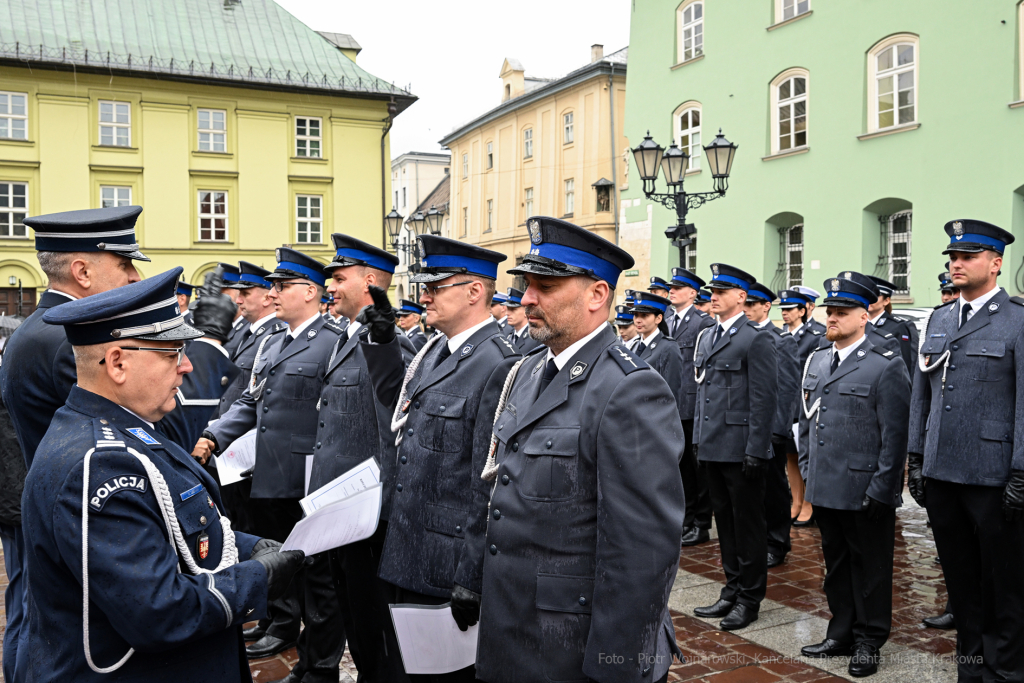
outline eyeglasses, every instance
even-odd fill
[[[473,281],[462,281],[464,282],[453,283],[445,285],[436,286],[430,285],[420,285],[421,292],[426,292],[432,297],[436,296],[438,291],[445,288],[459,286],[468,284],[472,284]]]
[[[122,350],[142,351],[146,351],[164,353],[172,353],[177,354],[177,359],[176,363],[178,367],[181,367],[187,346],[183,345],[182,346],[165,348],[161,347],[130,347],[126,346],[116,347]],[[99,361],[100,366],[101,365],[105,364],[105,358]]]
[[[286,282],[274,281],[273,286],[274,290],[279,293],[283,292],[285,287],[291,285],[305,285],[309,287],[310,283],[302,281],[296,281]]]

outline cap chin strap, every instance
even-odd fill
[[[100,250],[112,252],[120,252],[129,253],[138,251],[140,247],[139,244],[99,243],[96,245]]]

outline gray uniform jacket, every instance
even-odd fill
[[[534,339],[527,333],[520,338],[517,332],[511,328],[505,328],[511,330],[506,337],[510,342],[521,354],[526,355],[530,353],[534,350],[542,346],[541,342]]]
[[[234,356],[234,354],[243,340],[244,330],[248,327],[249,323],[242,317],[238,317],[232,324],[232,330],[229,334],[228,340],[222,345],[228,352],[229,356]]]
[[[878,339],[886,339],[886,348],[898,351],[903,359],[909,373],[914,371],[918,337],[915,325],[902,319],[883,312],[875,323],[868,323],[868,329],[876,346],[881,344]]]
[[[700,330],[711,327],[715,324],[716,319],[692,306],[672,335],[676,341],[682,354],[683,366],[683,399],[679,410],[682,419],[687,420],[693,419],[697,390],[697,386],[692,368],[693,364],[696,338]]]
[[[251,498],[271,498],[298,499],[305,495],[305,458],[315,452],[315,437],[319,418],[317,408],[327,364],[341,329],[332,323],[326,323],[320,316],[281,351],[287,334],[276,334],[265,343],[255,365],[255,391],[250,387],[209,430],[214,436],[220,452],[251,429],[256,428],[256,462],[252,479]]]
[[[795,338],[791,335],[783,333],[781,329],[770,322],[760,329],[767,332],[775,344],[778,374],[778,398],[772,430],[772,434],[792,439],[792,416],[799,393],[801,368],[798,356],[799,352]]]
[[[874,344],[866,338],[839,366],[834,376],[830,373],[831,351],[825,348],[814,353],[802,377],[802,399],[798,448],[801,473],[807,482],[806,499],[814,505],[841,510],[861,510],[865,495],[892,507],[900,506],[906,453],[910,398],[910,380],[899,352]],[[808,419],[805,409],[813,412]]]
[[[668,385],[676,401],[677,409],[681,416],[686,401],[686,397],[683,385],[683,376],[686,372],[681,352],[675,339],[659,334],[649,344],[645,343],[645,347],[640,356],[648,365],[659,373]]]
[[[492,423],[505,378],[520,354],[502,336],[495,321],[484,326],[439,364],[440,351],[448,342],[443,336],[425,353],[409,383],[403,407],[407,416],[398,453],[399,461],[388,528],[379,569],[379,577],[404,589],[437,597],[450,596],[454,582],[480,593],[489,484],[480,478],[488,452]],[[397,341],[380,345],[360,344],[379,399],[393,409],[397,401],[394,367],[404,365]]]
[[[494,426],[498,470],[490,503],[476,673],[487,683],[534,683],[541,681],[651,682],[666,672],[676,645],[666,603],[676,575],[685,502],[678,466],[684,446],[683,429],[677,418],[675,400],[666,383],[607,329],[586,344],[540,392],[546,350],[530,355],[520,368],[501,415]]]
[[[801,369],[810,353],[819,348],[824,348],[830,345],[825,336],[825,330],[812,326],[809,321],[797,331],[795,335],[787,331],[783,333],[794,337],[797,343],[799,358],[799,364]]]
[[[259,328],[246,339],[242,340],[231,359],[241,372],[227,388],[213,417],[217,418],[226,413],[234,402],[240,398],[248,386],[257,351],[264,335],[273,335],[288,329],[287,324],[282,321],[271,321]]]
[[[916,368],[911,409],[908,453],[924,453],[924,476],[954,483],[998,487],[1006,485],[1012,470],[1024,470],[1024,301],[1001,290],[958,330],[959,305],[954,301],[931,314],[920,351],[920,361],[928,372]]]
[[[767,459],[772,458],[771,437],[778,399],[778,375],[775,344],[770,336],[761,333],[756,325],[742,317],[718,339],[718,343],[712,346],[714,326],[702,333],[696,349],[694,363],[698,387],[694,421],[693,444],[699,444],[698,460],[705,461],[740,463],[746,455]]]
[[[414,347],[417,353],[427,342],[427,338],[418,325],[407,332],[403,331],[403,333],[410,341]]]

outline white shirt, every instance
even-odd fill
[[[347,335],[347,339],[350,339],[356,335],[358,331],[363,325],[363,323],[356,321],[352,321],[347,328],[346,326],[345,332]]]
[[[962,292],[959,301],[957,310],[958,322],[962,316],[962,312],[964,303],[970,303],[972,307],[967,316],[968,321],[980,310],[1002,289],[998,285],[983,295],[971,301],[966,300]]]
[[[293,339],[295,339],[310,326],[319,319],[322,319],[320,314],[318,312],[294,329],[289,331],[288,336]]]
[[[795,336],[800,330],[804,325],[804,323],[802,323],[794,329],[790,330],[787,325],[786,331],[790,334]]]
[[[51,288],[46,290],[45,292],[58,294],[67,297],[71,300],[76,300],[79,298],[67,293],[57,290]]]
[[[674,314],[677,319],[681,321],[694,306],[691,304],[685,307],[681,310],[676,310]]]
[[[555,364],[559,371],[590,341],[605,330],[606,325],[603,323],[593,331],[584,337],[569,346],[556,356],[552,352],[549,347],[546,358],[545,363],[549,360],[554,360]]]
[[[271,320],[276,319],[276,313],[272,313],[255,322],[250,325],[250,331],[254,334],[259,328],[265,324],[269,323]]]
[[[651,341],[661,332],[656,327],[653,332],[648,336],[642,338],[643,343],[649,346],[650,341]]]
[[[741,318],[745,317],[745,313],[741,310],[742,311],[731,318],[720,323],[720,327],[722,328],[722,335],[727,334],[733,325]]]
[[[877,325],[877,321],[884,315],[885,311],[883,307],[883,310],[874,318],[869,318],[869,323],[874,324],[872,325]]]
[[[448,339],[447,343],[450,352],[454,354],[456,350],[460,348],[470,337],[489,323],[495,322],[494,317],[488,314],[487,318],[479,323],[463,331]]]
[[[771,322],[770,319],[766,318],[765,320],[759,323],[755,323],[759,329],[763,329]]]
[[[838,349],[833,343],[832,350],[833,356],[838,353],[840,366],[848,356],[862,344],[866,337],[866,335],[862,335],[859,340],[842,349]],[[830,361],[831,363],[831,356]]]
[[[507,316],[504,317],[496,320],[499,326],[500,326],[504,327],[507,323]]]
[[[124,410],[137,418],[146,424],[152,429],[156,429],[153,423],[146,420],[140,417],[140,416],[124,406],[119,406]]]

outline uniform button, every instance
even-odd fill
[[[829,394],[830,392],[831,391],[827,388],[826,387],[823,391],[824,394]]]
[[[414,433],[414,430],[411,428],[407,430],[407,435],[411,437]]]
[[[347,380],[347,377],[343,376],[341,379],[343,382]]]
[[[551,449],[553,444],[551,440],[548,440],[545,445],[547,449]]]
[[[981,351],[982,353],[986,353],[987,351],[987,349],[986,348],[982,348]]]
[[[820,408],[821,412],[827,412],[828,408],[825,406],[823,406]]]
[[[951,371],[955,371],[956,370],[956,366],[954,365],[950,365],[948,369]]]
[[[952,348],[953,352],[954,351],[958,350],[958,345],[953,345]]]
[[[947,390],[952,391],[954,390],[954,386],[952,385],[947,385]]]
[[[730,367],[729,364],[725,364],[725,368],[728,369]]]
[[[319,425],[322,429],[325,425],[326,424],[322,421],[320,421]]]
[[[303,368],[299,367],[297,369],[298,372],[301,372]]]
[[[265,432],[266,430],[266,426],[261,426],[260,430],[262,431],[260,432]]]
[[[270,376],[274,376],[276,371],[272,369],[269,373]]]
[[[501,431],[503,429],[503,425],[502,425],[498,427],[498,431]]]
[[[827,427],[826,426],[825,424],[819,424],[818,427],[818,428],[822,430]]]
[[[266,413],[269,411],[269,407],[265,405],[263,407],[263,412]]]
[[[205,516],[201,516],[200,519],[200,524],[205,526],[207,523],[207,519]]]
[[[586,597],[581,595],[578,601],[581,606],[585,606],[587,604],[587,600]]]
[[[266,390],[266,394],[268,395],[272,394],[272,390],[271,388],[267,388]]]
[[[228,382],[229,382],[228,377],[224,376],[222,376],[221,381],[221,385],[223,386],[227,386]]]
[[[321,448],[321,442],[317,442],[316,447],[317,449]]]
[[[444,412],[446,410],[446,406],[445,405],[441,405],[439,409],[441,411],[439,412]]]
[[[709,416],[705,416],[705,421],[708,421],[709,420]]]
[[[949,411],[953,410],[952,409],[950,405],[946,405],[948,406],[945,406],[945,411],[949,412]]]
[[[419,401],[415,401],[413,405],[413,406],[415,409],[419,409],[420,407],[420,403]]]
[[[652,667],[648,666],[644,668],[642,672],[642,676],[646,677],[650,674],[651,668]]]
[[[500,510],[496,509],[492,511],[492,516],[495,520],[499,520],[501,516]]]
[[[509,475],[505,474],[507,475],[503,475],[501,480],[503,484],[503,485],[507,485],[510,481]]]
[[[458,524],[455,528],[456,533],[461,533],[462,531],[462,527],[459,525]]]
[[[403,456],[400,457],[400,460],[401,464],[406,464],[407,462],[407,457],[403,455]]]
[[[512,449],[514,452],[518,452],[519,449],[518,442],[514,442],[512,445]]]
[[[710,404],[708,403],[710,403],[710,399],[708,398],[706,398],[706,403]]]
[[[492,544],[492,545],[489,546],[489,550],[490,554],[495,555],[497,554],[497,550],[496,546]]]
[[[819,446],[824,446],[824,441],[820,440],[819,442]]]
[[[322,403],[323,406],[327,406],[328,405],[328,401],[327,400],[323,400]]]
[[[403,485],[400,483],[399,482],[396,486],[397,491],[400,492],[403,490]]]

